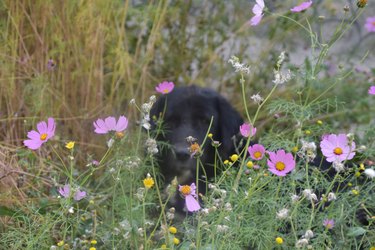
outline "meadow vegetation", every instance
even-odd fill
[[[374,4],[366,1],[315,1],[304,10],[290,11],[303,1],[266,1],[263,9],[259,1],[151,1],[95,0],[87,1],[3,0],[0,6],[0,249],[316,249],[375,249],[375,201],[374,197],[375,125],[375,92],[370,88],[375,84],[374,37],[375,31]],[[148,130],[148,114],[156,96],[163,95],[154,88],[163,81],[174,82],[174,86],[195,85],[214,88],[225,96],[257,131],[253,136],[243,136],[241,148],[228,159],[217,158],[217,176],[207,182],[208,192],[200,197],[200,208],[185,218],[168,205],[168,197],[179,191],[178,183],[164,183],[156,159],[157,153],[167,145],[155,142],[156,134],[163,132]],[[338,150],[350,150],[346,156],[323,168],[315,159],[329,158],[325,152],[329,141],[337,137],[346,143],[336,145],[335,154],[342,155]],[[247,148],[254,140],[269,152],[257,160]],[[279,161],[292,169],[280,176],[269,169],[277,167],[269,158],[281,157]],[[206,147],[218,147],[208,132],[205,143],[198,146],[201,154]],[[105,130],[102,125],[107,117],[115,117],[112,128]],[[292,168],[290,159],[283,162],[279,149],[291,156],[296,165]],[[40,139],[28,136],[32,130],[40,130]],[[256,3],[261,10],[251,12]]]

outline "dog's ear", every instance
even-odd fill
[[[234,153],[235,147],[234,140],[238,135],[239,131],[239,127],[243,124],[243,120],[239,113],[228,103],[229,102],[219,95],[218,99],[219,123],[220,136],[221,144],[221,151],[224,157],[228,157],[229,155]]]

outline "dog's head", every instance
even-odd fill
[[[234,151],[234,144],[232,137],[238,134],[239,128],[243,121],[241,117],[225,99],[216,92],[212,90],[195,86],[175,88],[171,93],[161,96],[154,105],[151,111],[151,117],[162,119],[164,126],[164,132],[159,135],[157,140],[166,142],[169,146],[160,151],[159,160],[160,168],[168,183],[176,176],[180,184],[188,184],[195,182],[197,162],[196,158],[192,157],[189,148],[190,144],[186,138],[191,137],[196,138],[197,142],[200,146],[208,132],[213,134],[213,139],[221,143],[220,147],[218,148],[220,156],[225,159]],[[213,166],[215,149],[208,143],[205,147],[203,153],[199,158],[202,163],[205,171],[199,171],[200,176],[206,173],[207,177],[212,177],[214,173]],[[212,123],[210,128],[211,118]],[[155,130],[155,123],[153,127]]]

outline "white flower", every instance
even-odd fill
[[[364,172],[364,173],[368,178],[372,178],[371,179],[375,177],[375,170],[373,169],[367,168],[369,169],[365,169]]]
[[[264,98],[262,98],[259,94],[258,92],[257,94],[253,95],[250,97],[255,103],[259,105],[260,104],[263,102]]]
[[[224,209],[227,211],[232,211],[232,207],[231,203],[227,202],[226,204],[225,202]]]
[[[276,218],[281,219],[286,219],[288,217],[289,213],[289,209],[285,208],[282,209],[276,213]]]
[[[111,139],[108,140],[107,143],[108,148],[111,148],[113,145],[115,141],[111,138]]]
[[[302,248],[308,245],[308,243],[309,243],[307,239],[301,239],[297,241],[295,247],[298,248]]]
[[[304,235],[304,238],[308,240],[312,238],[314,235],[313,231],[311,230],[307,230]]]
[[[278,58],[277,64],[276,64],[278,69],[280,68],[285,59],[285,51],[282,51]]]
[[[73,214],[74,212],[74,207],[70,207],[68,210],[69,213]]]
[[[313,193],[311,189],[307,189],[303,190],[303,193],[304,197],[311,201],[318,201],[317,197],[315,193]]]
[[[345,167],[343,163],[338,161],[334,161],[332,164],[334,169],[337,171],[335,172],[339,172],[337,173],[345,171]]]
[[[158,153],[159,152],[157,146],[156,140],[152,138],[149,138],[147,139],[145,144],[147,148],[147,152],[152,155],[154,155]]]
[[[329,202],[335,200],[336,200],[336,195],[332,192],[331,191],[328,195],[327,199]]]
[[[313,161],[316,156],[316,148],[317,148],[315,143],[313,142],[309,142],[302,140],[301,141],[302,145],[300,151],[299,149],[298,156],[305,159],[308,161]]]
[[[292,194],[291,198],[293,203],[298,202],[300,198],[301,197],[295,194]]]
[[[135,105],[135,103],[136,103],[134,98],[130,100],[129,103],[131,105]]]
[[[290,70],[289,70],[285,73],[282,72],[278,70],[274,70],[274,75],[275,79],[273,81],[274,84],[279,85],[283,84],[291,79],[292,77]]]
[[[250,72],[250,67],[244,64],[242,64],[236,56],[232,56],[228,61],[235,69],[235,72],[240,72],[245,74],[249,74]]]

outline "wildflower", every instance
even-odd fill
[[[119,134],[120,133],[121,133],[126,129],[128,125],[128,121],[126,117],[124,116],[120,116],[117,122],[116,121],[115,117],[114,117],[111,116],[104,119],[105,120],[99,119],[93,123],[95,128],[95,133],[100,134],[106,134],[110,132],[110,131],[114,131]]]
[[[265,6],[263,0],[256,0],[256,4],[253,7],[252,11],[254,15],[251,19],[250,21],[250,25],[253,26],[254,26],[258,25],[261,20],[263,16],[263,10]]]
[[[368,32],[375,32],[375,16],[371,17],[369,17],[366,19],[365,28],[366,28]]]
[[[267,161],[267,163],[269,167],[269,171],[279,176],[284,176],[295,168],[295,161],[292,154],[291,153],[287,153],[286,154],[284,150],[279,150],[275,153],[273,152],[269,152],[269,158]]]
[[[70,207],[68,210],[69,213],[73,214],[74,212],[74,207]]]
[[[210,132],[207,136],[208,138],[212,138],[213,136],[212,132],[211,134]]]
[[[70,195],[70,186],[67,184],[65,185],[58,190],[60,194],[61,195],[65,198],[68,198]]]
[[[298,240],[295,245],[296,248],[303,248],[307,246],[309,242],[308,239],[303,238],[303,239]]]
[[[309,130],[305,130],[305,134],[308,135],[312,134],[311,133],[311,131]]]
[[[54,70],[56,66],[56,64],[54,60],[53,59],[49,59],[47,63],[47,69],[50,71]]]
[[[284,73],[279,70],[274,70],[274,78],[273,82],[275,85],[279,85],[283,84],[291,79],[292,77],[290,70],[289,70],[285,73]]]
[[[57,245],[58,246],[63,246],[64,245],[64,241],[62,240],[58,242]]]
[[[84,191],[82,191],[78,189],[77,190],[73,198],[74,198],[74,200],[78,201],[84,198],[85,196],[86,198],[86,192]]]
[[[255,164],[251,161],[248,161],[246,165],[248,168],[252,168],[254,165]]]
[[[163,249],[167,249],[167,245],[165,244],[163,244],[163,246],[162,244],[160,248]]]
[[[311,201],[318,201],[318,199],[315,193],[313,193],[311,189],[306,189],[302,192],[304,196],[304,197]]]
[[[231,161],[234,162],[238,160],[239,156],[236,154],[232,154],[234,155],[230,156]]]
[[[96,248],[94,247],[90,247],[89,250],[96,250]]]
[[[305,1],[307,2],[302,2],[300,5],[296,6],[291,9],[292,12],[301,12],[307,9],[312,5],[312,1]]]
[[[364,174],[369,178],[373,179],[375,176],[375,170],[373,169],[367,168],[369,169],[365,169],[364,172]]]
[[[343,163],[339,161],[334,161],[332,164],[333,167],[336,171],[338,173],[345,171],[345,167]]]
[[[159,93],[164,94],[162,95],[170,93],[174,88],[174,86],[175,86],[173,82],[164,81],[164,82],[157,84],[159,85],[155,87],[155,90]]]
[[[28,140],[24,140],[24,145],[28,147],[30,149],[35,150],[41,147],[42,144],[46,142],[52,137],[54,136],[55,132],[55,123],[53,118],[48,118],[48,122],[47,123],[44,121],[40,122],[37,124],[37,128],[38,132],[34,130],[28,132],[27,137],[29,138]]]
[[[282,209],[276,213],[276,218],[281,219],[286,219],[288,217],[289,213],[289,209],[285,208]]]
[[[249,123],[245,123],[240,126],[240,131],[241,135],[245,137],[249,137],[249,136],[251,137],[255,135],[257,130],[257,129],[250,124]]]
[[[70,150],[74,148],[75,144],[75,142],[73,141],[69,141],[69,142],[65,144],[65,147]]]
[[[227,61],[235,68],[235,72],[240,72],[245,74],[249,74],[250,72],[250,67],[240,62],[239,58],[235,57],[237,56],[233,56]]]
[[[292,149],[292,152],[296,153],[297,151],[298,153],[299,148],[296,146],[295,145]]]
[[[201,152],[201,151],[200,147],[198,143],[194,142],[195,143],[192,143],[190,147],[189,148],[189,149],[191,156],[192,157],[196,155],[198,156]]]
[[[323,221],[323,225],[324,225],[327,230],[328,228],[328,230],[333,228],[335,225],[335,223],[333,219],[326,219]]]
[[[94,239],[95,240],[91,240],[90,242],[92,245],[96,245],[97,243],[98,242]]]
[[[148,138],[146,141],[145,146],[146,144],[147,150],[147,151],[150,155],[154,155],[158,153],[159,151],[158,149],[156,140],[152,138]]]
[[[294,203],[299,201],[300,198],[301,197],[295,194],[292,194],[291,197],[292,202]]]
[[[322,125],[324,123],[320,120],[316,120],[318,121],[316,122],[318,125]]]
[[[177,238],[173,238],[173,243],[176,245],[180,244],[180,240]]]
[[[278,245],[284,244],[283,243],[283,239],[280,237],[276,237],[276,239],[275,240]]]
[[[228,165],[229,164],[229,160],[224,160],[224,162],[222,162],[226,165]]]
[[[360,8],[364,8],[366,5],[367,4],[367,0],[358,0],[357,3],[357,7]]]
[[[190,185],[182,185],[184,186],[179,185],[179,189],[180,193],[184,196],[185,200],[186,207],[188,211],[193,212],[197,211],[201,208],[198,201],[197,200],[196,187],[195,183],[193,183],[189,186]]]
[[[331,192],[329,193],[328,194],[327,200],[329,201],[329,202],[337,199],[335,193]]]
[[[258,93],[253,95],[249,98],[251,99],[257,104],[259,105],[260,104],[263,102],[264,98],[263,98],[258,94],[260,93]]]
[[[314,234],[312,230],[307,230],[304,235],[304,238],[308,240],[309,240],[314,237]]]
[[[252,159],[257,160],[261,160],[263,158],[265,151],[265,149],[263,145],[259,144],[255,144],[251,146],[249,146],[248,151]]]
[[[143,183],[146,189],[149,189],[153,187],[155,183],[153,179],[150,174],[147,174],[147,176],[143,181]]]
[[[327,138],[323,139],[320,144],[321,149],[323,154],[328,162],[332,162],[336,161],[340,162],[345,160],[349,160],[353,158],[355,154],[354,149],[355,151],[355,142],[351,140],[351,145],[349,145],[348,137],[344,134],[334,135],[336,134],[330,134]]]
[[[173,234],[176,234],[177,233],[177,229],[175,227],[171,226],[170,228],[169,226],[169,232]]]
[[[375,95],[375,86],[371,86],[368,91],[369,94],[371,95]],[[375,30],[375,23],[374,25],[374,32]],[[375,16],[374,18],[374,24],[375,22]]]
[[[353,195],[359,195],[359,191],[356,189],[352,189],[351,191]]]

